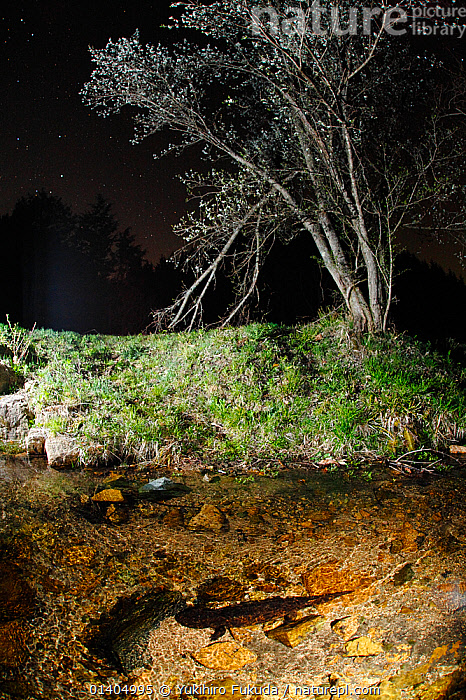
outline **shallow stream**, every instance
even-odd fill
[[[401,475],[382,467],[366,470],[364,479],[336,473],[305,469],[281,470],[273,479],[257,473],[229,475],[207,469],[170,471],[152,464],[123,466],[112,472],[106,470],[63,473],[49,469],[39,460],[33,463],[25,457],[0,457],[0,700],[15,698],[26,700],[129,696],[164,698],[209,697],[214,694],[232,699],[267,694],[278,697],[340,697],[368,695],[390,699],[466,699],[466,573],[466,504],[463,469],[435,475]],[[211,628],[191,629],[175,621],[176,609],[199,601],[209,610],[249,601],[335,593],[350,591],[328,602],[299,610],[293,619],[275,619],[229,629],[214,641]],[[139,486],[162,475],[183,486],[162,499],[141,497]],[[147,617],[148,600],[165,600],[158,610]]]

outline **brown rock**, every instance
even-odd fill
[[[403,551],[403,543],[401,539],[393,539],[390,544],[390,550],[389,550],[391,554],[397,554]]]
[[[91,500],[95,502],[115,503],[119,503],[124,502],[124,497],[120,490],[116,489],[105,489],[92,496]]]
[[[350,641],[346,644],[346,651],[348,656],[359,657],[373,656],[383,652],[383,648],[381,644],[373,641],[370,637],[364,636]]]
[[[325,625],[325,618],[318,615],[310,615],[296,621],[282,624],[266,632],[266,636],[271,639],[278,641],[288,647],[293,648],[302,642],[307,635]]]
[[[347,568],[340,569],[340,562],[336,561],[332,561],[318,566],[310,571],[302,574],[302,581],[309,595],[322,595],[342,591],[353,591],[341,597],[340,601],[345,605],[362,603],[369,598],[372,592],[372,586],[374,579],[368,575],[363,573],[355,572],[351,569]],[[319,608],[320,611],[327,611],[328,605]],[[333,601],[330,606],[334,605]]]
[[[213,505],[205,504],[201,509],[201,511],[188,522],[188,528],[194,530],[215,530],[213,531],[227,530],[229,526],[228,520],[222,511]]]
[[[414,578],[414,573],[413,566],[409,563],[407,563],[393,575],[393,582],[395,586],[399,586],[403,585],[408,582]]]
[[[418,538],[420,537],[420,533],[408,522],[404,522],[403,529],[401,537],[403,545],[403,551],[408,552],[412,552],[417,551],[418,547]]]
[[[234,642],[218,642],[203,648],[192,654],[193,659],[207,668],[218,670],[238,670],[250,663],[254,662],[257,658],[256,654]]]

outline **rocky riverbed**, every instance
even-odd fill
[[[464,469],[437,474],[400,474],[380,466],[365,471],[365,479],[329,471],[300,468],[278,471],[274,479],[257,472],[230,474],[181,466],[174,472],[153,464],[123,465],[116,470],[54,471],[42,461],[20,457],[0,457],[0,699],[30,700],[127,696],[180,698],[219,695],[228,698],[267,695],[278,697],[340,697],[368,695],[394,700],[465,698],[466,556]],[[211,611],[250,602],[258,605],[239,610],[259,610],[259,619],[231,615],[231,623],[212,640],[213,627],[189,628],[176,620],[177,613],[193,603]],[[305,606],[286,616],[279,600],[342,593],[325,603]],[[261,601],[276,599],[277,611],[265,620]]]

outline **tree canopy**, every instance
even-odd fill
[[[339,291],[358,330],[380,331],[386,327],[391,300],[394,236],[406,223],[420,225],[438,201],[445,201],[456,191],[451,176],[457,162],[454,115],[462,115],[452,91],[437,89],[448,73],[440,58],[406,33],[407,11],[383,4],[371,7],[359,3],[301,2],[296,9],[281,0],[262,8],[249,1],[219,0],[208,5],[195,0],[174,3],[173,28],[188,37],[176,45],[141,45],[138,33],[91,51],[96,67],[83,92],[84,101],[105,116],[132,105],[136,142],[166,128],[175,135],[169,148],[181,151],[200,144],[214,168],[210,174],[189,173],[185,179],[189,191],[197,197],[197,207],[177,228],[184,238],[195,279],[168,310],[171,327],[200,320],[203,298],[221,268],[228,267],[237,280],[237,299],[224,318],[229,322],[253,296],[263,261],[275,237],[288,240],[304,230],[315,243],[316,251]]]

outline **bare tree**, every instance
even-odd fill
[[[85,102],[106,115],[131,104],[135,109],[135,142],[167,127],[177,135],[171,148],[181,150],[201,143],[208,158],[216,158],[219,169],[210,178],[188,177],[201,193],[198,217],[188,216],[178,229],[185,239],[195,271],[195,280],[169,310],[171,328],[180,323],[194,324],[201,314],[203,298],[221,266],[229,263],[238,280],[238,299],[225,316],[229,322],[250,298],[257,283],[261,262],[274,235],[291,236],[303,231],[312,237],[322,260],[340,293],[358,331],[384,331],[390,306],[393,271],[393,234],[405,224],[409,213],[439,195],[434,173],[439,154],[438,139],[407,135],[398,125],[400,117],[425,123],[439,65],[413,48],[406,36],[406,11],[384,5],[372,8],[348,1],[337,4],[302,2],[294,8],[279,0],[273,6],[259,7],[249,0],[219,0],[207,6],[198,0],[187,0],[173,4],[180,16],[172,22],[177,31],[196,30],[201,39],[170,48],[140,45],[138,34],[109,44],[103,50],[91,50],[96,67],[83,92]]]

